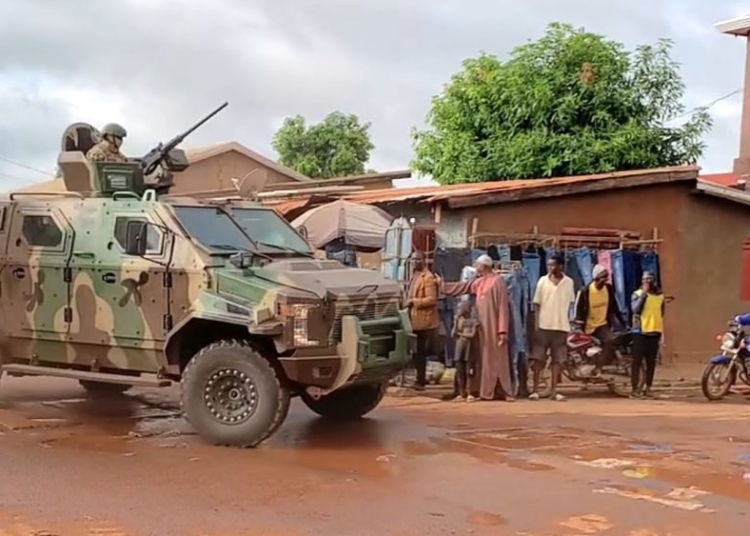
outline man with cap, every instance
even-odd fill
[[[104,126],[101,132],[102,139],[87,152],[86,157],[90,160],[98,162],[128,162],[127,158],[120,152],[120,148],[127,134],[125,129],[117,124],[111,123]]]
[[[426,384],[426,378],[427,356],[434,350],[439,324],[438,301],[438,280],[425,264],[424,255],[421,251],[416,251],[411,254],[412,276],[409,286],[407,299],[405,305],[409,310],[412,327],[417,339],[417,346],[413,359],[416,370],[416,381],[414,388],[421,391]]]
[[[499,387],[505,401],[514,401],[510,364],[508,340],[509,316],[510,312],[509,305],[508,289],[505,281],[501,275],[493,271],[493,260],[487,255],[481,255],[475,262],[477,277],[474,281],[447,283],[440,282],[444,295],[456,297],[471,294],[476,297],[476,305],[475,309],[478,323],[479,349],[481,356],[479,360],[480,386],[480,398],[484,400],[494,399]]]
[[[602,351],[595,363],[595,375],[600,374],[602,365],[611,361],[613,357],[613,341],[612,326],[616,325],[625,326],[626,323],[616,303],[613,286],[609,282],[609,271],[603,266],[597,263],[592,272],[593,281],[578,291],[575,308],[575,324],[587,334],[592,335],[602,341]]]

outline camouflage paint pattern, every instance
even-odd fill
[[[0,244],[4,259],[0,273],[0,308],[4,317],[2,361],[127,373],[156,373],[176,378],[191,355],[181,355],[180,341],[196,336],[195,321],[204,321],[201,336],[208,337],[221,326],[233,326],[252,338],[270,341],[288,378],[302,386],[315,385],[327,391],[355,381],[383,381],[406,365],[412,333],[407,315],[400,308],[400,287],[375,271],[345,267],[338,262],[276,252],[249,267],[237,266],[190,237],[175,212],[178,207],[219,207],[228,214],[237,207],[268,210],[285,225],[289,225],[271,209],[250,201],[201,202],[191,198],[157,197],[153,191],[124,191],[102,196],[101,163],[93,163],[78,152],[63,152],[58,162],[69,192],[53,195],[17,194],[0,203]],[[126,225],[128,218],[150,222],[149,249],[143,257],[125,254]],[[264,240],[239,223],[234,222],[255,240]]]

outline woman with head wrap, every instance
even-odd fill
[[[664,307],[665,303],[663,294],[655,282],[655,278],[653,272],[645,271],[642,276],[642,286],[632,294],[631,307],[633,314],[633,339],[631,379],[632,389],[631,398],[652,397],[651,390],[654,378],[660,340],[663,332]],[[646,371],[645,386],[642,393],[639,388],[642,364],[645,359]]]
[[[481,356],[479,360],[480,376],[480,398],[484,400],[493,400],[499,387],[505,400],[512,401],[514,391],[511,379],[511,375],[508,342],[509,306],[508,289],[503,277],[493,271],[493,260],[487,255],[482,255],[475,262],[477,277],[474,281],[447,283],[441,281],[442,291],[445,295],[454,297],[471,294],[476,297],[476,313],[478,322],[479,348]]]

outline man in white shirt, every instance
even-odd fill
[[[531,357],[533,365],[533,389],[529,398],[534,401],[539,399],[538,389],[541,373],[545,366],[548,349],[551,355],[551,397],[557,401],[562,401],[566,398],[556,391],[561,362],[566,358],[567,348],[566,340],[570,329],[570,313],[572,305],[575,301],[575,296],[573,280],[564,274],[563,270],[564,260],[559,256],[553,256],[547,262],[548,275],[541,277],[537,284],[533,301],[535,308],[537,329]]]

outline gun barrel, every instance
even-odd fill
[[[188,130],[181,135],[180,138],[183,139],[186,137],[226,107],[228,106],[228,102],[226,101],[196,124]]]

